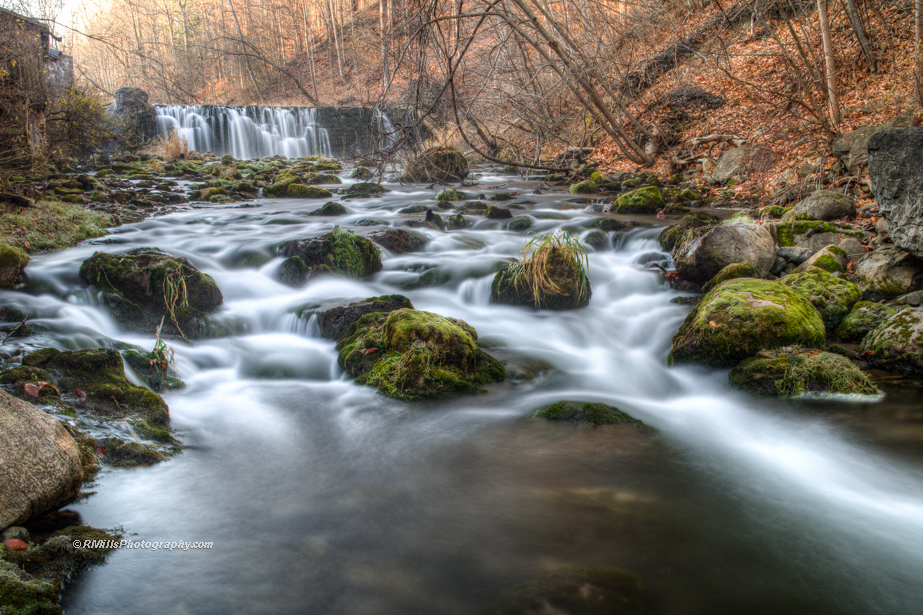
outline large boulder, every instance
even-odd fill
[[[792,211],[792,215],[797,219],[805,217],[826,221],[856,216],[856,208],[855,203],[851,196],[829,190],[818,190],[813,193],[797,204]]]
[[[852,239],[861,240],[867,237],[869,233],[847,224],[808,220],[773,222],[765,225],[770,231],[779,247],[795,247],[809,250],[812,255],[827,246],[837,246],[845,239]]]
[[[368,234],[370,240],[396,254],[400,254],[418,251],[425,245],[427,241],[426,237],[416,232],[412,232],[402,229],[389,229]]]
[[[115,122],[118,141],[123,148],[133,150],[142,147],[160,134],[156,109],[148,103],[148,95],[145,91],[135,87],[122,87],[116,91],[114,100],[107,110]]]
[[[331,273],[353,278],[362,278],[376,273],[382,269],[380,250],[372,241],[351,231],[337,227],[329,233],[308,239],[287,242],[283,247],[284,254],[289,257],[289,262],[299,259],[306,268],[308,277],[322,272]]]
[[[669,363],[697,363],[718,367],[731,367],[762,350],[796,344],[812,347],[821,346],[825,340],[825,328],[821,316],[810,302],[798,293],[777,282],[752,279],[739,279],[726,282],[706,294],[689,315],[673,339]]]
[[[660,245],[666,251],[672,251],[675,249],[681,249],[683,245],[687,240],[696,238],[691,236],[692,229],[709,229],[720,223],[720,219],[713,215],[703,212],[695,212],[684,216],[676,223],[664,229],[659,238]],[[705,231],[701,231],[698,235],[704,234]]]
[[[718,225],[696,239],[687,242],[674,257],[676,271],[681,278],[697,284],[704,284],[727,266],[734,263],[749,261],[759,277],[765,277],[774,265],[776,256],[776,248],[771,234],[761,225],[742,223]]]
[[[869,159],[869,173],[880,214],[890,222],[889,234],[894,244],[923,259],[923,128],[908,128],[884,130],[873,134],[868,143]]]
[[[856,262],[854,281],[862,291],[864,300],[878,301],[895,297],[908,293],[923,289],[923,261],[893,246],[884,246],[866,254]]]
[[[852,309],[836,328],[834,336],[837,340],[845,342],[861,342],[870,331],[897,312],[894,308],[880,303],[860,301],[854,304]]]
[[[729,382],[735,387],[763,394],[791,397],[834,394],[843,395],[880,395],[880,391],[871,383],[866,375],[846,358],[836,354],[796,347],[773,350],[764,350],[754,357],[746,359],[732,369],[729,374]]]
[[[479,348],[476,331],[463,321],[444,317],[433,313],[408,309],[402,309],[388,313],[372,312],[362,316],[350,326],[345,336],[340,339],[337,345],[339,365],[359,383],[374,387],[389,396],[410,401],[429,397],[482,392],[484,384],[503,381],[505,369],[501,363]]]
[[[79,447],[61,423],[31,404],[0,391],[0,529],[21,523],[32,517],[52,512],[72,502],[78,497],[83,479],[83,473]]]
[[[871,136],[877,132],[892,128],[906,128],[912,125],[911,117],[902,115],[880,125],[864,126],[852,131],[843,134],[834,139],[832,143],[832,154],[839,159],[850,174],[854,176],[862,176],[869,161],[869,150],[868,146]]]
[[[455,148],[447,147],[436,147],[428,150],[408,164],[401,178],[404,182],[417,183],[457,181],[462,181],[468,174],[468,162],[462,153]]]
[[[659,189],[654,185],[634,190],[619,196],[612,207],[612,212],[622,214],[654,214],[666,205]]]
[[[865,337],[860,347],[862,352],[869,352],[869,359],[873,364],[884,368],[923,373],[923,308],[907,308],[894,314],[882,322]]]
[[[832,333],[842,321],[861,297],[861,291],[855,284],[844,279],[836,277],[830,273],[817,267],[812,267],[804,271],[785,276],[781,279],[780,283],[794,290],[810,301],[821,315],[828,333]]]
[[[327,307],[317,312],[319,326],[323,337],[337,341],[345,334],[350,325],[366,314],[374,312],[387,313],[400,309],[414,309],[411,301],[403,295],[385,295],[343,305]]]
[[[644,588],[641,578],[630,572],[612,567],[570,567],[547,572],[534,581],[505,593],[487,613],[491,615],[641,615],[644,611]]]
[[[12,288],[23,272],[30,259],[29,255],[21,249],[12,246],[0,241],[0,288]]]
[[[496,273],[491,285],[490,303],[528,306],[539,309],[565,310],[586,307],[589,303],[592,293],[583,260],[577,255],[571,253],[559,246],[549,246],[547,250],[537,251],[523,260],[519,260],[509,264]]]
[[[743,181],[751,175],[768,171],[777,160],[777,156],[770,148],[763,146],[743,146],[725,151],[718,160],[717,164],[708,177],[709,181],[719,184],[726,184],[729,180]]]
[[[83,280],[103,289],[103,301],[117,320],[131,330],[153,331],[163,319],[165,331],[193,337],[207,332],[208,314],[217,310],[223,304],[223,296],[214,281],[194,267],[187,259],[175,256],[153,248],[139,248],[124,254],[95,253],[82,264],[79,274]]]

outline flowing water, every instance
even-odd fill
[[[151,467],[101,472],[93,497],[71,507],[91,526],[122,527],[126,538],[144,541],[213,541],[212,550],[112,552],[107,565],[81,573],[65,593],[62,604],[72,614],[178,613],[468,614],[481,612],[503,592],[554,568],[575,565],[612,565],[640,573],[648,590],[647,612],[661,614],[802,613],[909,614],[923,612],[923,438],[920,387],[914,380],[882,384],[889,396],[876,404],[758,398],[730,390],[724,371],[665,366],[670,341],[688,311],[643,263],[669,258],[659,250],[656,227],[610,237],[610,246],[588,255],[593,297],[587,309],[557,313],[489,304],[490,271],[517,254],[529,236],[502,230],[489,219],[461,232],[424,231],[430,241],[421,253],[383,256],[384,270],[366,282],[321,278],[298,290],[277,283],[278,244],[373,218],[381,224],[359,230],[404,225],[401,206],[432,202],[435,191],[395,186],[384,198],[346,200],[349,216],[332,219],[305,216],[318,202],[263,200],[244,206],[196,208],[114,229],[112,235],[59,253],[34,257],[25,293],[3,292],[1,302],[25,308],[47,332],[39,343],[70,349],[96,347],[114,338],[152,348],[154,339],[122,332],[77,278],[80,263],[96,250],[116,252],[152,245],[185,257],[214,278],[226,298],[217,320],[230,334],[224,338],[172,343],[186,390],[164,394],[187,450],[169,461]],[[416,308],[463,319],[476,328],[483,346],[508,364],[509,380],[480,395],[413,404],[392,400],[351,382],[337,367],[334,343],[319,337],[314,322],[294,317],[296,307],[397,292],[410,296]],[[533,409],[565,398],[616,405],[655,428],[651,434],[628,428],[579,428],[525,418]],[[533,232],[579,227],[593,216],[558,192],[532,198]],[[446,285],[401,290],[432,267],[443,270]],[[481,186],[504,179],[486,176]]]

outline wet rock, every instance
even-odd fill
[[[508,208],[504,208],[494,205],[490,205],[486,211],[486,217],[489,219],[509,219],[513,218],[513,214]]]
[[[720,223],[720,219],[710,214],[703,212],[696,212],[685,216],[677,223],[666,228],[661,234],[659,240],[662,248],[666,251],[672,251],[677,247],[681,248],[685,242],[687,234],[693,229],[700,228],[709,229]],[[704,231],[698,235],[704,234]]]
[[[808,248],[800,248],[792,246],[784,246],[777,249],[777,256],[784,258],[787,261],[799,265],[808,260],[813,254]]]
[[[811,303],[800,294],[777,282],[751,279],[726,281],[708,293],[689,315],[673,339],[669,360],[671,364],[696,363],[717,367],[731,367],[762,350],[796,344],[812,347],[822,346],[825,339],[825,328],[821,316]]]
[[[893,246],[884,246],[866,254],[856,262],[854,281],[862,291],[864,300],[879,301],[923,289],[923,261]]]
[[[339,365],[359,383],[377,388],[386,395],[409,401],[430,397],[482,392],[484,384],[503,381],[504,377],[503,365],[478,347],[477,332],[463,321],[449,318],[432,313],[408,309],[402,309],[386,314],[373,312],[362,316],[350,326],[346,334],[337,344]]]
[[[848,261],[846,253],[840,247],[831,245],[824,248],[814,254],[795,269],[795,273],[797,273],[808,270],[813,267],[821,269],[829,273],[840,273],[845,272]]]
[[[625,214],[629,213],[636,214],[654,214],[666,205],[659,189],[655,186],[643,187],[624,194],[618,197],[612,207],[612,213]]]
[[[366,314],[374,312],[383,313],[388,313],[401,309],[414,309],[410,300],[402,295],[383,295],[362,300],[357,302],[326,308],[317,312],[318,323],[323,337],[336,341],[343,337],[350,325]]]
[[[534,418],[543,419],[551,421],[562,421],[587,424],[595,426],[623,424],[641,426],[645,424],[616,408],[599,403],[586,403],[570,401],[562,401],[536,410],[530,416]]]
[[[592,293],[581,257],[556,244],[539,249],[524,260],[519,260],[509,264],[495,274],[491,287],[490,299],[491,303],[528,306],[538,309],[565,310],[586,307],[589,303]]]
[[[424,222],[428,223],[434,228],[442,231],[446,231],[446,226],[444,221],[441,215],[431,210],[428,210],[425,215]]]
[[[832,333],[851,310],[855,304],[861,297],[861,290],[854,284],[844,279],[836,277],[827,271],[816,267],[811,268],[785,276],[780,280],[781,284],[788,287],[797,292],[810,301],[821,315],[828,333]]]
[[[294,256],[287,259],[281,264],[279,274],[281,282],[289,286],[297,288],[303,286],[308,280],[311,269],[300,256]]]
[[[83,473],[77,444],[58,421],[31,404],[0,391],[0,528],[24,522],[32,517],[55,511],[77,499],[83,480]]]
[[[703,286],[703,292],[707,293],[722,283],[729,280],[744,278],[758,278],[757,272],[749,261],[745,261],[741,263],[734,263],[727,266],[720,271],[710,280]]]
[[[337,175],[326,173],[318,173],[316,174],[309,174],[302,180],[307,184],[311,185],[326,184],[340,184],[342,183],[340,179]],[[378,184],[369,184],[373,186],[378,186]],[[355,185],[361,186],[364,184],[356,184]],[[381,191],[386,191],[383,187]],[[350,185],[350,189],[354,188]]]
[[[861,342],[868,333],[888,318],[896,313],[896,309],[880,303],[860,301],[853,305],[851,310],[836,328],[834,336],[837,340],[845,342]]]
[[[348,212],[344,206],[335,202],[328,202],[320,208],[312,211],[307,215],[314,216],[329,216],[329,217],[346,215]]]
[[[370,240],[353,232],[336,227],[332,232],[313,238],[287,242],[282,249],[287,257],[300,257],[311,272],[321,267],[328,272],[354,278],[362,278],[381,271],[382,266],[379,248]]]
[[[874,133],[868,141],[869,163],[869,173],[880,214],[890,223],[888,231],[894,244],[923,259],[923,127],[885,130]]]
[[[368,197],[378,197],[389,190],[376,183],[357,183],[347,187],[346,196],[351,198]]]
[[[29,255],[21,249],[12,246],[0,241],[0,288],[12,288],[15,283],[21,276],[30,259]]]
[[[697,284],[705,283],[725,267],[731,264],[749,261],[754,268],[758,277],[766,277],[775,262],[776,248],[770,233],[761,225],[742,223],[733,223],[716,226],[692,241],[687,241],[674,257],[676,271],[681,278]]]
[[[212,279],[195,268],[188,260],[151,248],[139,248],[124,254],[95,253],[82,264],[79,274],[84,281],[103,289],[105,303],[116,318],[129,329],[152,332],[163,319],[165,330],[188,336],[200,335],[207,330],[207,315],[217,310],[223,303],[222,294]]]
[[[165,374],[156,364],[161,359],[153,353],[145,351],[138,347],[122,349],[122,354],[124,361],[139,374],[144,377],[151,389],[158,392],[164,390],[177,390],[185,388],[185,383],[177,377],[174,367],[167,366]]]
[[[787,247],[792,246],[807,249],[813,254],[827,246],[837,246],[843,239],[852,238],[859,240],[866,238],[869,234],[851,225],[819,221],[799,220],[800,221],[773,222],[765,225],[770,231],[779,247]]]
[[[373,171],[363,166],[356,166],[352,171],[349,176],[350,178],[364,180],[372,179],[376,175]]]
[[[438,201],[461,201],[469,198],[467,194],[461,191],[456,190],[452,188],[448,188],[441,191],[434,199]]]
[[[512,218],[507,224],[506,229],[513,232],[524,232],[533,226],[535,220],[531,216],[525,215],[520,215]]]
[[[462,181],[468,174],[468,163],[463,154],[454,148],[446,147],[436,147],[428,150],[419,157],[409,163],[401,178],[405,182],[415,183],[455,181]]]
[[[488,613],[494,615],[641,615],[644,611],[644,588],[640,577],[628,571],[609,567],[570,567],[547,572],[531,583],[515,589],[503,595]]]
[[[464,204],[457,209],[457,213],[470,214],[478,214],[482,215],[486,213],[488,209],[488,205],[480,201],[471,201]]]
[[[720,157],[716,166],[708,176],[709,181],[718,184],[726,184],[732,180],[739,182],[745,180],[751,175],[766,172],[774,165],[778,157],[772,150],[764,146],[744,146],[725,151]]]
[[[289,175],[283,177],[264,189],[265,196],[279,198],[329,198],[333,196],[330,191],[312,186],[303,184],[301,178]]]
[[[595,182],[589,180],[585,180],[569,186],[569,193],[574,195],[581,194],[594,194],[600,191],[599,190]]]
[[[453,215],[448,218],[447,227],[450,230],[457,230],[470,227],[469,221],[462,214],[458,213]]]
[[[401,229],[390,229],[369,234],[369,239],[381,246],[396,254],[401,254],[418,251],[425,245],[426,239],[417,233]]]
[[[763,394],[790,397],[816,394],[825,395],[833,394],[850,395],[881,395],[880,391],[871,383],[866,375],[848,359],[837,354],[795,347],[772,350],[763,350],[755,357],[746,359],[732,369],[729,374],[729,381],[731,385],[741,389]]]
[[[31,537],[29,532],[26,528],[19,526],[12,526],[5,529],[0,535],[0,542],[13,539],[22,541],[27,543],[31,541]],[[2,525],[3,521],[0,521],[0,525]]]
[[[627,222],[614,218],[598,218],[590,223],[590,227],[598,229],[605,232],[616,232],[633,228],[635,223]]]
[[[792,211],[793,218],[800,219],[806,216],[813,219],[826,221],[856,216],[856,208],[854,200],[848,195],[828,190],[818,190],[797,204]]]
[[[865,336],[860,348],[863,353],[869,352],[869,362],[876,366],[888,369],[923,373],[923,308],[907,308],[892,315]]]

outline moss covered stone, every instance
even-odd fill
[[[357,183],[349,186],[346,192],[346,196],[353,198],[366,197],[378,197],[389,190],[377,183],[363,182],[365,183]]]
[[[701,228],[708,229],[720,223],[720,219],[713,215],[702,212],[696,212],[685,216],[677,223],[665,229],[661,234],[659,240],[662,248],[666,251],[671,251],[682,246],[691,237],[686,237],[692,229]]]
[[[396,254],[401,254],[420,250],[426,243],[426,238],[421,236],[419,233],[400,229],[390,229],[382,231],[374,232],[369,235],[370,240]]]
[[[412,183],[427,182],[462,181],[468,174],[468,163],[463,154],[455,148],[447,147],[436,147],[428,150],[408,164],[402,176],[403,181]]]
[[[371,275],[381,270],[382,266],[379,249],[372,241],[353,232],[336,227],[332,232],[311,239],[288,242],[284,247],[284,251],[287,256],[298,256],[311,270],[322,266],[334,273],[353,278],[359,278]]]
[[[305,198],[309,199],[318,198],[329,198],[333,196],[330,191],[313,186],[295,183],[290,183],[283,194],[274,195],[278,197],[299,198]]]
[[[355,179],[366,180],[370,179],[374,177],[374,172],[366,167],[362,166],[356,166],[352,171],[348,177]]]
[[[640,615],[644,612],[644,588],[640,577],[628,571],[609,567],[572,567],[547,572],[531,583],[505,593],[489,611],[489,615],[532,615],[545,614],[590,615]]]
[[[124,361],[139,374],[145,377],[150,388],[155,391],[170,390],[177,390],[185,388],[185,383],[177,377],[173,367],[169,367],[166,375],[154,366],[158,359],[152,352],[147,352],[137,347],[130,347],[121,351]]]
[[[124,254],[95,253],[82,264],[79,274],[83,280],[105,290],[104,300],[114,316],[124,325],[133,330],[153,331],[163,318],[165,331],[171,331],[194,337],[207,329],[207,315],[220,307],[223,302],[222,294],[212,279],[198,270],[186,259],[168,254],[152,248],[139,248]]]
[[[669,359],[670,363],[697,363],[718,367],[731,367],[761,350],[796,344],[812,347],[821,346],[825,340],[825,330],[821,316],[811,303],[801,295],[777,282],[752,279],[739,279],[725,282],[710,291],[692,311],[674,337]]]
[[[594,194],[599,192],[598,188],[595,182],[591,180],[587,180],[571,185],[569,188],[569,193],[574,195],[581,194]]]
[[[748,261],[731,264],[725,267],[703,286],[703,292],[708,292],[722,283],[729,280],[744,278],[757,278],[759,277],[753,265]]]
[[[494,205],[490,205],[487,209],[485,214],[488,219],[509,219],[513,218],[513,215],[509,208],[505,208]]]
[[[581,260],[558,246],[551,248],[546,258],[538,260],[518,261],[509,264],[496,273],[491,285],[490,302],[495,303],[513,305],[524,305],[539,309],[564,310],[586,307],[589,303],[592,293],[590,284]],[[542,267],[542,272],[538,275],[548,281],[536,289],[535,283],[536,275],[530,270],[536,267]]]
[[[846,316],[861,297],[861,291],[855,284],[844,279],[836,277],[822,269],[814,267],[805,271],[788,275],[782,278],[780,282],[798,293],[810,301],[821,315],[828,333],[832,333]]]
[[[348,213],[346,209],[342,204],[335,202],[329,202],[317,209],[312,211],[307,215],[314,216],[331,216],[329,217],[346,215]]]
[[[470,198],[463,192],[452,188],[448,188],[441,191],[435,198],[438,201],[461,201]]]
[[[861,342],[868,333],[897,312],[894,308],[880,303],[860,301],[855,303],[851,310],[836,328],[834,336],[837,340],[845,342]]]
[[[659,189],[653,185],[648,187],[637,189],[619,196],[612,208],[613,213],[653,214],[666,205]]]
[[[64,352],[48,348],[24,356],[22,366],[0,373],[0,382],[11,394],[32,403],[36,398],[26,393],[24,388],[27,383],[48,382],[58,388],[44,387],[40,390],[40,397],[48,401],[59,396],[66,403],[81,409],[93,417],[106,418],[118,418],[137,417],[154,426],[164,427],[169,425],[169,411],[167,405],[159,395],[145,388],[134,385],[126,378],[122,358],[118,351],[111,349],[101,349]],[[84,393],[84,398],[77,391]]]
[[[365,314],[374,312],[386,314],[401,309],[414,309],[411,301],[403,295],[384,295],[342,305],[338,305],[317,311],[318,323],[322,337],[337,341],[344,336],[350,326]]]
[[[616,408],[599,403],[585,403],[569,401],[561,401],[533,412],[530,416],[534,418],[556,421],[563,421],[593,425],[610,425],[623,424],[641,426],[645,424]]]
[[[795,347],[761,351],[757,356],[746,359],[732,369],[729,374],[729,382],[735,387],[763,394],[791,397],[816,394],[867,395],[880,395],[880,391],[871,383],[866,375],[846,358],[837,354]]]
[[[458,213],[451,216],[447,219],[446,227],[450,230],[457,230],[461,229],[468,228],[470,225],[469,221],[462,214]]]
[[[29,255],[24,251],[0,241],[0,288],[12,288],[23,272],[30,259]]]
[[[306,177],[303,181],[309,185],[328,184],[338,184],[342,183],[339,177],[333,174],[325,173],[317,173]]]
[[[923,373],[923,308],[907,308],[892,315],[865,336],[860,348],[862,352],[869,352],[868,358],[872,364],[882,368]]]
[[[503,365],[478,347],[477,333],[466,322],[407,308],[388,313],[373,312],[363,315],[349,327],[345,335],[337,344],[339,365],[359,383],[378,388],[382,393],[399,399],[410,400],[447,395],[482,392],[484,384],[503,381],[504,375]]]

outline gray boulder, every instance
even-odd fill
[[[855,282],[862,291],[864,300],[879,301],[923,289],[923,262],[909,254],[893,246],[885,246],[867,254],[857,261],[855,267]]]
[[[811,258],[812,252],[807,248],[803,248],[792,246],[785,246],[778,248],[777,255],[789,262],[799,265]]]
[[[129,150],[138,149],[160,134],[155,108],[148,103],[148,95],[145,91],[135,87],[123,87],[116,91],[114,101],[107,110],[110,116],[115,120],[117,137],[121,146]]]
[[[21,523],[32,517],[54,511],[74,501],[78,496],[83,479],[83,473],[78,445],[59,422],[33,405],[18,399],[0,389],[0,528]]]
[[[795,218],[806,215],[818,220],[833,220],[846,217],[853,217],[857,214],[853,197],[829,190],[818,190],[796,205],[792,213]]]
[[[401,309],[414,309],[412,304],[407,297],[400,295],[388,295],[365,299],[361,301],[338,305],[324,309],[318,312],[318,323],[323,337],[337,341],[344,336],[351,325],[364,315],[375,312],[388,313]]]
[[[733,179],[740,181],[755,173],[767,172],[777,160],[777,156],[770,148],[763,146],[744,146],[728,150],[721,155],[716,166],[707,179],[714,183],[724,184]]]
[[[699,284],[704,284],[728,265],[748,261],[752,264],[758,277],[765,277],[773,267],[776,257],[776,248],[771,234],[761,225],[742,223],[733,223],[716,226],[700,237],[685,244],[675,258],[676,271],[681,278]]]
[[[908,128],[886,130],[874,133],[868,142],[869,162],[869,173],[880,214],[889,221],[888,230],[893,243],[923,259],[923,128]]]
[[[870,138],[874,133],[891,128],[905,128],[911,126],[912,122],[909,117],[899,116],[881,125],[864,126],[839,136],[832,143],[832,153],[839,159],[850,174],[856,176],[862,175],[869,161],[869,152],[868,145]]]

